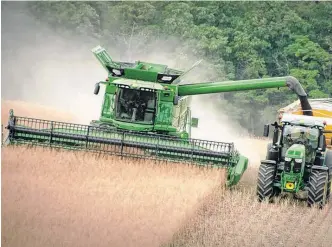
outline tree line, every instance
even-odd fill
[[[104,46],[119,44],[124,53],[129,58],[133,51],[137,54],[145,54],[161,41],[165,44],[170,44],[171,48],[168,52],[176,59],[181,55],[188,53],[195,57],[203,58],[214,72],[203,75],[205,80],[237,80],[292,75],[299,79],[304,88],[311,98],[332,97],[332,3],[315,1],[309,2],[283,2],[279,1],[267,2],[166,2],[162,1],[152,2],[145,1],[131,2],[28,2],[29,12],[41,21],[51,26],[58,32],[72,32],[79,35],[88,36],[97,40]],[[296,97],[286,89],[269,89],[220,94],[221,107],[233,119],[237,121],[253,134],[261,134],[262,124],[275,118],[276,110],[294,101]]]

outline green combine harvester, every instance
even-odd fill
[[[83,125],[15,116],[13,110],[10,111],[9,123],[7,127],[9,133],[7,144],[28,144],[70,149],[85,150],[102,153],[148,159],[165,160],[195,164],[205,167],[227,168],[227,187],[237,184],[248,165],[248,159],[240,154],[235,148],[233,143],[217,142],[195,139],[191,139],[191,127],[198,127],[198,119],[191,116],[190,103],[191,95],[209,94],[236,91],[271,88],[288,87],[299,96],[302,105],[308,110],[307,97],[299,82],[293,77],[282,77],[252,80],[212,82],[193,84],[182,84],[184,76],[199,63],[194,64],[188,71],[182,71],[170,68],[166,65],[138,61],[134,63],[114,62],[104,48],[98,46],[91,50],[95,56],[108,73],[108,78],[95,84],[94,94],[98,95],[101,85],[105,86],[104,96],[99,120],[94,120],[88,125]]]
[[[257,185],[257,194],[259,201],[267,200],[272,201],[274,197],[284,193],[291,194],[300,199],[306,199],[308,206],[318,205],[321,209],[326,205],[329,199],[332,189],[331,183],[332,179],[332,150],[327,150],[326,133],[332,133],[326,129],[327,124],[331,125],[332,118],[325,118],[311,116],[307,116],[288,114],[283,114],[280,123],[275,122],[272,126],[274,126],[273,138],[272,142],[268,145],[266,159],[262,161],[259,169]],[[269,125],[265,125],[264,132],[265,137],[269,136]]]

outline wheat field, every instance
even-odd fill
[[[190,213],[194,211],[211,189],[220,184],[224,176],[224,172],[197,168],[175,164],[155,164],[150,161],[123,159],[112,157],[98,157],[92,154],[76,153],[65,151],[51,151],[43,148],[11,147],[5,147],[2,151],[2,242],[3,246],[136,246],[157,246],[170,240],[172,234],[178,230],[181,223]],[[33,112],[29,112],[22,108],[20,102],[3,102],[2,113],[2,123],[7,122],[9,105],[14,108],[18,115],[25,116],[33,116]],[[64,120],[64,116],[58,113],[49,114],[47,108],[36,107],[35,116],[47,119],[59,119]]]
[[[2,246],[78,246],[299,246],[332,247],[332,214],[331,205],[321,210],[307,208],[300,202],[286,199],[274,204],[258,203],[255,198],[255,185],[259,160],[263,158],[266,147],[266,140],[242,140],[241,145],[250,147],[245,154],[249,156],[251,163],[240,184],[233,190],[229,191],[220,186],[225,174],[221,171],[202,169],[186,165],[138,160],[108,156],[104,157],[82,152],[56,151],[43,148],[13,147],[2,147]],[[2,101],[2,124],[6,124],[9,109],[13,107],[17,115],[64,121],[76,122],[74,116],[23,102],[12,102]]]
[[[331,205],[321,210],[315,208],[311,209],[307,208],[304,202],[296,201],[291,198],[285,198],[277,200],[274,204],[262,203],[258,203],[255,197],[255,179],[251,185],[247,178],[251,177],[256,179],[256,169],[252,168],[246,173],[246,186],[241,186],[237,190],[231,191],[216,189],[207,197],[204,205],[192,215],[182,227],[180,231],[176,232],[173,237],[172,245],[166,244],[163,246],[179,246],[183,247],[188,246],[193,247],[202,246],[206,247],[219,246],[246,246],[250,247],[254,246],[297,247],[332,247],[332,214]]]

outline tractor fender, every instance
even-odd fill
[[[263,164],[271,166],[276,166],[277,164],[278,163],[274,160],[261,160],[261,164]]]
[[[329,167],[325,166],[321,166],[313,165],[312,168],[312,170],[316,170],[327,171],[329,170]]]
[[[268,143],[267,147],[266,160],[273,160],[277,161],[278,159],[278,153],[279,153],[277,149],[273,148],[273,143]]]

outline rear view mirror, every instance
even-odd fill
[[[95,85],[94,94],[97,95],[98,95],[100,88],[100,87],[99,83],[96,83]]]
[[[198,126],[198,120],[200,119],[196,118],[192,118],[191,121],[191,126],[195,128],[199,127]]]
[[[264,137],[268,137],[269,135],[269,124],[265,124],[264,127],[264,131],[263,135]]]

